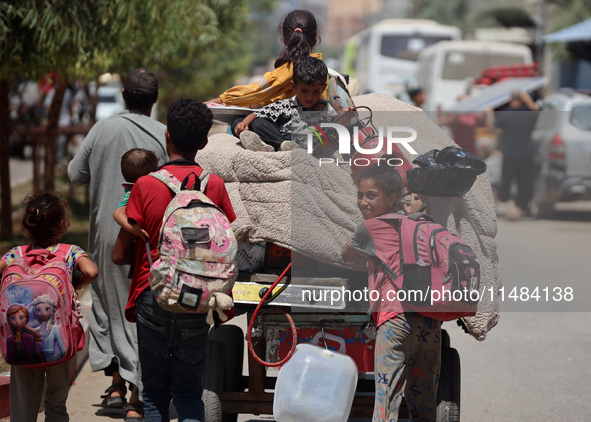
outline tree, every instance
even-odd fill
[[[0,3],[0,122],[3,126],[8,121],[7,86],[10,75],[35,78],[50,71],[58,74],[54,98],[49,112],[46,138],[45,189],[54,189],[54,177],[57,124],[61,103],[68,81],[80,78],[88,79],[106,71],[124,73],[133,68],[145,66],[171,74],[176,69],[181,68],[194,79],[201,78],[202,93],[214,92],[218,83],[224,83],[248,64],[242,49],[244,45],[242,34],[248,20],[247,0],[177,0],[170,2],[158,0],[81,0],[73,2],[65,0],[14,0]],[[2,235],[11,236],[10,211],[10,194],[8,168],[8,154],[3,153],[9,142],[3,129],[0,140],[2,149]],[[263,5],[269,0],[258,0]]]
[[[431,19],[436,21],[441,24],[457,26],[463,29],[465,25],[465,21],[467,9],[468,0],[448,0],[443,2],[436,0],[413,0],[413,7],[410,13],[413,18],[418,19]]]
[[[548,0],[550,11],[552,18],[551,23],[548,28],[549,33],[555,32],[559,30],[576,24],[584,20],[591,18],[591,2],[588,0]],[[570,61],[574,56],[571,51],[572,45],[562,43],[557,43],[552,45],[555,60],[560,61]],[[581,45],[586,51],[585,57],[590,57],[588,48],[588,44],[576,43]]]

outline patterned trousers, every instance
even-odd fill
[[[375,384],[376,390],[373,422],[396,422],[398,418],[398,412],[404,395],[412,422],[436,422],[436,400],[441,360],[441,322],[421,315],[417,313],[403,313],[381,325],[377,330],[375,358]]]

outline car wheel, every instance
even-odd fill
[[[554,213],[554,203],[547,200],[547,195],[545,182],[543,180],[542,176],[538,176],[534,186],[534,190],[533,197],[531,202],[530,209],[532,216],[537,219],[548,218],[552,217]]]

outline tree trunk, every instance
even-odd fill
[[[1,198],[0,202],[1,216],[1,224],[0,237],[5,238],[11,238],[13,233],[12,230],[12,209],[9,164],[9,133],[8,84],[7,80],[0,80],[0,191]]]
[[[45,171],[44,186],[46,190],[55,190],[55,175],[57,140],[58,125],[62,103],[68,81],[66,77],[62,76],[58,76],[56,83],[54,87],[55,91],[48,115],[48,122],[45,140]]]

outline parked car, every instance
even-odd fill
[[[543,218],[552,216],[555,202],[561,202],[581,200],[591,200],[591,96],[564,89],[549,96],[544,100],[541,112],[531,137],[538,144],[538,167],[533,198],[530,209],[534,217]]]
[[[95,117],[97,121],[125,110],[126,106],[122,96],[121,87],[117,86],[100,86],[97,91],[98,101],[97,103]]]

